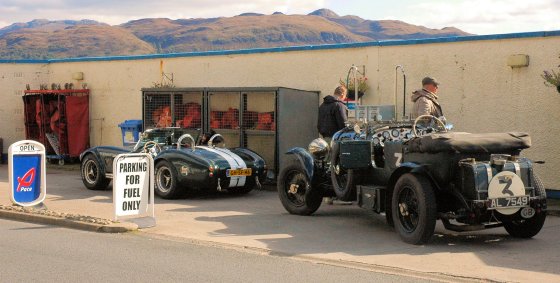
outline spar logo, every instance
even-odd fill
[[[23,177],[17,177],[18,186],[17,187],[16,191],[19,192],[28,192],[32,191],[32,187],[31,186],[35,180],[35,175],[36,171],[34,167],[33,167],[24,174]]]

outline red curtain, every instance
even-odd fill
[[[66,113],[67,119],[68,141],[69,156],[77,156],[89,147],[89,96],[85,95],[83,96],[66,96]]]

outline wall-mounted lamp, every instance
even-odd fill
[[[83,80],[84,75],[83,72],[76,72],[72,74],[72,79],[75,80],[79,80],[77,81]]]
[[[529,64],[529,56],[525,54],[516,54],[514,55],[510,55],[507,60],[507,65],[511,67],[512,68],[516,68],[527,67]]]

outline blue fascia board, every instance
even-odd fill
[[[49,60],[45,59],[0,59],[0,64],[48,64],[49,62]]]
[[[256,54],[301,51],[325,50],[368,47],[377,46],[393,46],[423,44],[444,43],[490,40],[529,38],[543,37],[560,36],[560,30],[554,31],[546,31],[502,34],[462,36],[404,40],[372,41],[368,42],[313,45],[295,46],[283,47],[263,48],[232,50],[174,53],[121,56],[91,57],[69,58],[38,60],[14,60],[0,59],[0,63],[33,64],[64,63],[67,62],[84,62],[107,61],[136,60],[193,57],[217,56]]]

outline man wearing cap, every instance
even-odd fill
[[[414,103],[412,116],[414,118],[423,115],[431,115],[439,118],[439,117],[443,116],[442,108],[437,100],[438,98],[437,94],[439,83],[435,78],[427,76],[422,81],[423,88],[419,90],[414,91],[411,98]]]

